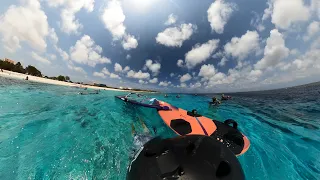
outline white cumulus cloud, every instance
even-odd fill
[[[172,27],[166,29],[162,32],[158,33],[157,37],[156,38],[157,43],[170,47],[181,47],[184,41],[189,39],[195,30],[196,28],[196,26],[189,23],[190,24],[181,24],[180,26]]]
[[[220,51],[219,51],[213,55],[212,58],[222,58],[224,56],[224,52]]]
[[[176,86],[179,88],[186,88],[187,86],[187,84],[185,83],[179,83],[181,84]]]
[[[199,72],[198,76],[200,76],[207,80],[214,76],[216,73],[215,67],[211,64],[206,64],[208,65],[202,65]]]
[[[135,38],[134,36],[130,35],[125,35],[122,42],[123,48],[126,50],[134,49],[137,48],[138,44],[138,42]]]
[[[168,17],[167,21],[163,24],[168,25],[170,25],[175,24],[178,18],[176,15],[172,14],[171,13]]]
[[[21,47],[20,43],[25,42],[34,49],[43,52],[46,50],[47,45],[46,38],[49,34],[49,27],[46,14],[41,8],[41,6],[38,0],[25,0],[21,6],[11,5],[5,13],[0,15],[0,32],[2,35],[2,44],[4,45],[5,49],[12,53]]]
[[[31,52],[31,54],[32,58],[42,63],[48,64],[52,64],[51,63],[47,58],[45,58],[34,52]]]
[[[84,35],[81,39],[76,42],[75,46],[72,46],[70,49],[70,54],[71,60],[80,64],[86,64],[93,67],[97,64],[107,63],[111,63],[111,61],[109,58],[101,56],[102,50],[102,48],[100,46],[96,45],[94,41],[92,40],[90,36],[86,35]]]
[[[59,39],[56,33],[54,28],[51,28],[49,34],[50,39],[51,39],[53,44],[56,45],[58,43]]]
[[[105,74],[106,75],[110,75],[110,73],[108,69],[105,68],[107,67],[104,67],[101,72]]]
[[[104,67],[101,71],[102,72],[94,72],[93,75],[97,77],[106,78],[108,76],[111,78],[116,79],[120,79],[122,78],[118,75],[113,73],[110,73],[108,69]]]
[[[196,82],[195,84],[190,83],[189,87],[193,89],[195,89],[201,87],[201,83],[200,82]]]
[[[191,80],[192,77],[191,76],[188,72],[186,75],[185,73],[182,77],[181,75],[180,82],[182,83],[186,82],[190,80]]]
[[[154,78],[148,81],[151,83],[153,83],[153,84],[158,82],[158,78]]]
[[[183,60],[179,59],[177,62],[177,66],[180,67],[184,67],[184,63]]]
[[[217,73],[212,77],[209,79],[208,84],[209,86],[213,86],[215,85],[228,83],[226,79],[226,75],[223,73],[219,72]]]
[[[148,82],[140,79],[138,82],[141,84],[147,84]]]
[[[75,14],[79,12],[82,8],[83,9],[87,10],[87,12],[92,12],[94,8],[94,0],[47,0],[49,6],[54,7],[62,7],[62,12],[60,13],[61,19],[62,22],[60,24],[61,30],[66,33],[69,34],[73,33],[74,34],[79,34],[79,31],[83,26],[75,16]]]
[[[222,67],[225,66],[225,65],[228,60],[226,57],[223,57],[219,63],[218,62],[218,66]]]
[[[250,25],[254,27],[260,32],[264,31],[265,30],[265,26],[264,26],[261,18],[259,14],[255,12],[252,12],[254,16],[251,20],[250,23]]]
[[[113,73],[110,73],[110,78],[116,79],[120,79],[122,78],[118,75]]]
[[[289,54],[289,49],[285,46],[285,42],[281,33],[279,33],[277,29],[271,30],[270,35],[270,36],[267,40],[267,42],[264,51],[264,57],[259,61],[255,64],[255,68],[258,69],[264,69],[270,67],[270,68],[278,64],[282,59],[286,58]]]
[[[311,9],[318,17],[319,20],[320,18],[320,1],[318,0],[311,0]]]
[[[304,37],[304,40],[307,41],[320,31],[320,23],[318,21],[314,21],[310,23],[307,29],[307,33]]]
[[[155,76],[156,76],[160,73],[161,65],[160,63],[156,62],[153,63],[153,61],[149,59],[150,60],[146,60],[145,67],[149,69],[153,74]]]
[[[76,72],[83,74],[87,75],[85,74],[87,74],[84,70],[83,68],[79,67],[73,65],[73,63],[68,63],[67,68],[68,66],[68,70],[69,69]]]
[[[299,22],[307,21],[308,20],[310,16],[310,12],[309,8],[305,5],[303,0],[273,0],[273,10],[271,15],[272,21],[272,23],[276,25],[276,27],[283,29],[287,29],[291,27],[292,24]]]
[[[68,60],[69,58],[69,54],[66,52],[62,50],[62,49],[55,45],[54,47],[60,55],[61,56],[63,60]]]
[[[129,71],[131,69],[129,68],[131,67],[127,66],[122,70],[125,72]]]
[[[260,70],[251,70],[251,72],[249,74],[248,78],[253,81],[255,81],[262,75],[262,71]]]
[[[222,0],[217,0],[213,2],[207,11],[208,15],[208,20],[210,23],[212,30],[219,34],[222,34],[224,30],[224,27],[234,11],[236,10],[236,5],[232,3],[229,3]]]
[[[101,72],[94,72],[93,75],[94,76],[102,78],[106,78],[105,74]]]
[[[125,35],[126,28],[123,23],[125,19],[125,16],[122,9],[120,1],[116,0],[113,0],[109,1],[103,13],[101,18],[105,25],[105,28],[109,30],[113,36],[114,38],[118,39],[123,38],[121,37]]]
[[[127,71],[127,77],[131,78],[140,79],[148,79],[150,78],[150,74],[146,72],[142,72],[140,69],[138,72],[136,72],[132,70],[131,69],[128,73]]]
[[[123,70],[121,65],[117,63],[115,63],[114,67],[114,71],[117,72],[121,72]]]
[[[190,69],[201,63],[206,61],[217,48],[218,48],[219,40],[212,39],[214,40],[209,40],[209,41],[203,44],[196,44],[190,51],[186,53],[185,57],[185,61],[188,68]]]
[[[290,55],[294,56],[299,54],[301,52],[297,49],[291,49],[290,51]]]
[[[172,83],[169,81],[161,81],[159,84],[159,86],[164,86],[165,87],[170,85]]]
[[[262,21],[264,21],[271,17],[273,8],[273,3],[270,1],[268,1],[267,3],[268,5],[268,9],[267,7],[264,11],[264,13],[262,17]]]
[[[107,6],[105,7],[101,16],[101,19],[104,24],[106,29],[109,30],[112,35],[114,40],[121,40],[122,38],[122,45],[125,50],[128,50],[136,48],[138,46],[138,42],[136,38],[132,35],[126,33],[126,28],[124,24],[125,16],[122,9],[121,2],[117,0],[110,0],[112,1],[108,1]]]
[[[245,58],[251,53],[257,51],[259,48],[259,34],[255,31],[247,31],[246,34],[242,35],[240,38],[236,37],[233,37],[230,42],[227,43],[224,47],[224,49],[226,53],[227,54],[237,58],[241,60]]]
[[[124,73],[129,71],[131,69],[129,68],[131,67],[127,66],[123,68],[119,63],[115,63],[114,67],[114,71],[117,72]]]

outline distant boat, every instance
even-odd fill
[[[84,95],[97,94],[99,94],[100,91],[98,90],[96,90],[92,92],[84,91],[85,92],[80,92],[77,94]]]

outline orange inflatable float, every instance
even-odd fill
[[[200,115],[194,110],[190,112],[180,108],[178,108],[167,103],[162,101],[158,101],[160,106],[164,108],[157,111],[167,126],[171,128],[175,133],[181,136],[186,135],[204,135],[209,136],[216,139],[227,146],[234,154],[239,155],[243,154],[248,150],[250,146],[250,142],[247,137],[242,134],[237,128],[237,123],[233,120],[230,119],[225,121],[224,123],[214,120],[208,118]],[[231,128],[230,124],[234,125]]]

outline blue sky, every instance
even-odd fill
[[[143,88],[177,92],[226,92],[270,89],[296,85],[315,81],[319,81],[320,67],[320,4],[319,0],[205,0],[198,1],[192,0],[74,0],[14,0],[0,2],[0,36],[1,40],[0,53],[2,58],[6,57],[21,62],[25,65],[31,64],[39,68],[45,75],[54,76],[61,74],[70,76],[72,80],[78,81],[103,83],[110,86],[121,87]]]

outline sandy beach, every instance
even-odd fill
[[[28,80],[33,82],[49,84],[65,86],[73,87],[86,88],[103,90],[122,91],[130,91],[128,90],[124,90],[111,88],[103,87],[99,87],[87,85],[83,85],[79,84],[66,82],[55,80],[39,77],[23,74],[5,70],[2,71],[4,72],[0,71],[0,77],[15,79],[25,80],[28,75]]]

